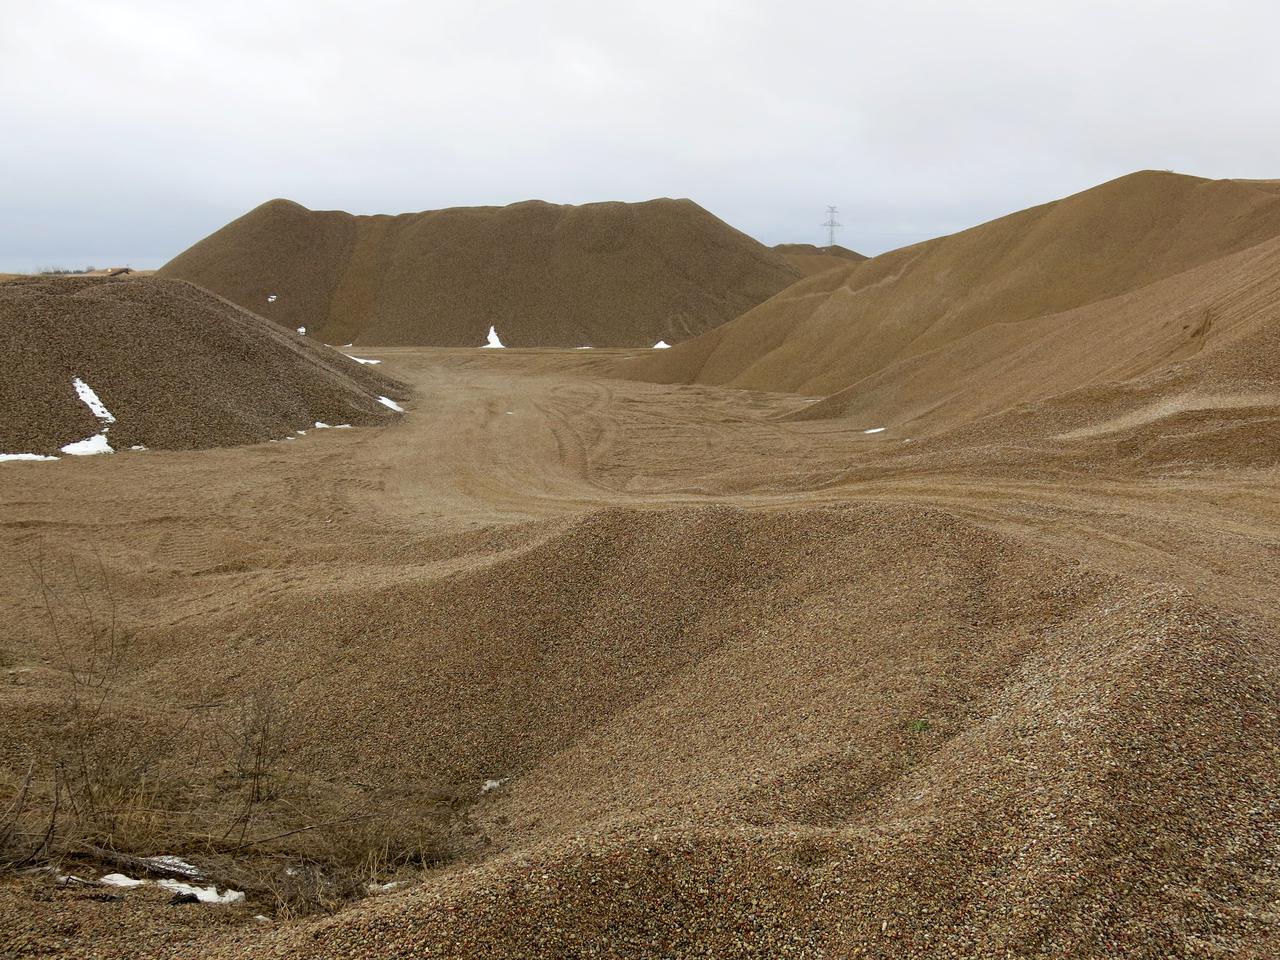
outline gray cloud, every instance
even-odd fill
[[[1280,151],[1271,99],[1280,85],[1280,60],[1272,54],[1280,10],[1268,2],[1093,2],[752,2],[748,0],[302,3],[267,0],[180,4],[142,1],[46,2],[6,11],[0,39],[0,269],[91,262],[154,266],[266,198],[284,195],[312,207],[373,213],[540,198],[559,203],[687,195],[763,242],[820,241],[824,205],[840,204],[845,245],[873,253],[961,228],[1141,168],[1165,168],[1212,177],[1280,177]]]

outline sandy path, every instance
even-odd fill
[[[201,453],[157,452],[45,464],[6,464],[0,483],[5,508],[0,528],[10,545],[7,574],[19,575],[13,562],[39,543],[46,551],[94,545],[145,572],[169,568],[193,575],[239,565],[267,570],[314,555],[338,561],[381,549],[385,538],[449,535],[573,514],[609,506],[655,507],[725,501],[762,508],[868,499],[932,504],[1134,573],[1161,570],[1224,596],[1238,596],[1274,613],[1267,585],[1274,577],[1280,502],[1272,470],[1162,477],[1046,475],[1033,450],[1018,460],[949,453],[908,458],[899,437],[884,442],[855,428],[773,419],[796,408],[798,398],[704,387],[669,387],[599,378],[591,373],[609,363],[614,352],[475,351],[398,348],[365,352],[387,360],[385,369],[415,386],[416,396],[402,422],[381,430],[312,431],[292,441]]]

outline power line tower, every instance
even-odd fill
[[[835,230],[843,225],[838,220],[838,210],[836,206],[829,206],[827,209],[827,220],[821,225],[828,229],[828,247],[835,247]]]

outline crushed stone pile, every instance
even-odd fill
[[[807,276],[841,267],[847,268],[851,262],[861,262],[867,260],[866,256],[839,245],[833,245],[821,247],[811,244],[785,243],[775,245],[772,249]]]
[[[395,216],[355,216],[339,211],[313,211],[287,200],[271,200],[204,239],[163,266],[160,275],[187,279],[293,329],[302,324],[326,342],[384,345],[481,346],[491,325],[508,347],[648,346],[661,339],[673,343],[697,335],[750,309],[800,278],[802,272],[788,260],[687,200],[659,199],[641,203],[608,202],[566,207],[534,200],[503,207],[452,208]]]
[[[358,426],[389,422],[396,415],[378,400],[380,395],[407,399],[407,387],[311,339],[286,330],[182,280],[123,277],[115,278],[24,278],[0,283],[0,323],[6,338],[6,371],[0,382],[0,454],[59,455],[127,450],[140,446],[152,449],[191,449],[254,443],[284,437],[317,423]],[[84,442],[88,448],[64,449]]]
[[[863,263],[810,277],[720,328],[664,352],[619,367],[619,375],[662,382],[714,384],[825,397],[796,418],[843,417],[905,437],[941,432],[1077,391],[1077,402],[1056,405],[1057,425],[1042,416],[1038,427],[1085,431],[1119,419],[1139,394],[1150,409],[1176,412],[1214,407],[1275,407],[1276,334],[1280,268],[1280,194],[1267,182],[1204,179],[1161,172],[1143,172],[955,234],[882,255]]]

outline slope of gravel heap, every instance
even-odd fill
[[[721,508],[599,512],[484,566],[361,592],[275,599],[270,609],[235,610],[180,629],[208,657],[170,657],[151,666],[144,686],[225,696],[268,671],[307,720],[294,762],[364,782],[443,781],[475,785],[474,821],[485,855],[328,919],[244,933],[203,956],[317,957],[996,956],[1239,955],[1274,938],[1276,788],[1280,677],[1273,638],[1173,588],[1136,584],[934,511],[892,505],[757,513]],[[220,668],[226,648],[243,654],[236,677]]]
[[[772,249],[807,276],[859,262],[867,260],[866,256],[839,245],[821,247],[811,244],[785,243],[775,245]]]
[[[642,203],[597,203],[568,207],[533,200],[504,207],[453,208],[394,216],[353,216],[339,211],[312,211],[286,200],[270,201],[212,234],[166,264],[160,274],[189,280],[291,328],[304,324],[332,343],[480,346],[492,324],[506,346],[644,346],[687,339],[741,314],[797,280],[802,272],[781,256],[687,200],[658,199]]]
[[[854,399],[868,397],[864,381],[877,377],[876,390],[912,380],[912,393],[882,404],[874,413],[894,423],[928,410],[951,411],[959,391],[980,396],[991,382],[1014,401],[1036,400],[1061,390],[1142,373],[1192,352],[1220,309],[1237,307],[1228,288],[1190,317],[1185,304],[1166,298],[1143,309],[1112,313],[1101,330],[1091,323],[1075,330],[1073,312],[1106,303],[1280,237],[1280,194],[1255,182],[1196,178],[1148,170],[951,235],[887,253],[860,264],[811,276],[731,322],[673,349],[631,364],[626,375],[663,382],[694,382],[813,395],[848,390]],[[865,399],[851,406],[854,413],[868,411]],[[1055,338],[1044,344],[1026,333]]]
[[[62,446],[94,435],[108,425],[107,442],[117,451],[139,445],[151,448],[186,449],[233,445],[279,439],[315,423],[365,425],[387,422],[397,416],[376,398],[406,398],[406,387],[326,346],[279,326],[182,281],[124,277],[107,279],[30,278],[0,283],[0,325],[6,340],[4,377],[0,379],[0,452],[57,455]],[[90,387],[116,421],[107,425],[78,397],[73,382],[78,378]]]

